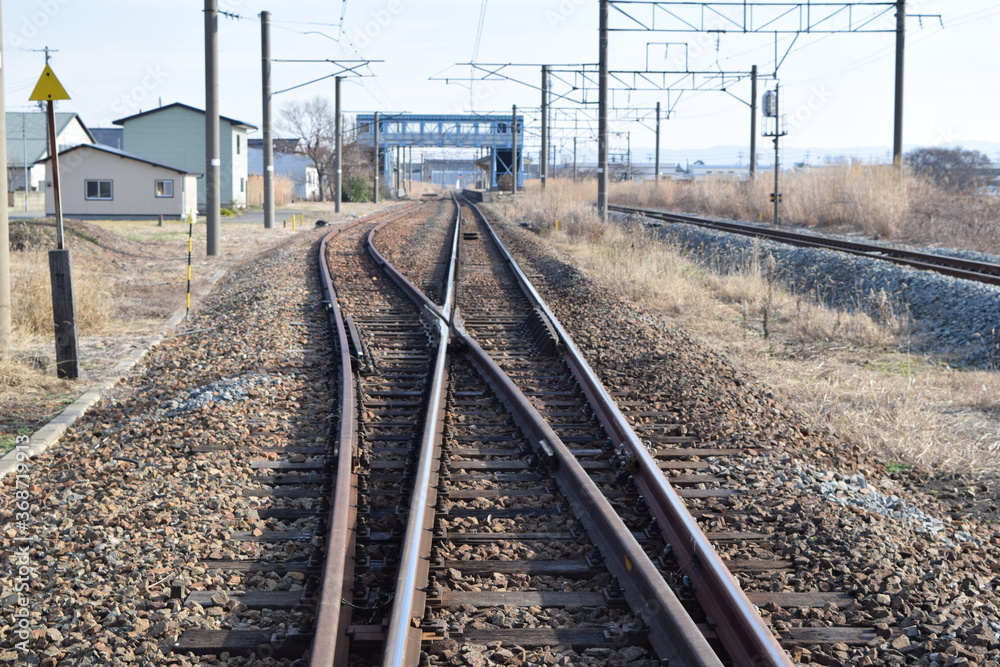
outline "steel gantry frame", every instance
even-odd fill
[[[614,31],[743,33],[774,34],[776,46],[774,77],[783,59],[777,57],[777,34],[789,34],[882,33],[896,33],[893,157],[897,167],[902,165],[904,56],[905,46],[906,0],[893,0],[846,2],[774,1],[750,2],[746,0],[600,0],[599,20],[600,98],[601,116],[605,119],[608,100],[608,33]],[[607,215],[606,151],[599,167],[598,209],[602,220]],[[612,7],[627,22],[624,27],[611,27],[610,11]],[[605,121],[601,126],[599,143],[603,146],[607,140],[607,126]],[[912,17],[940,19],[940,15],[921,15]],[[895,22],[889,21],[895,9]]]

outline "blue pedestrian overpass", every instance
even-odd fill
[[[492,190],[499,187],[509,188],[513,153],[512,115],[493,114],[471,115],[379,114],[378,138],[380,151],[386,148],[408,147],[471,148],[485,151],[487,159],[475,161],[481,165],[484,161],[490,170],[489,184]],[[358,114],[356,118],[357,142],[374,147],[375,140],[374,133],[375,114]],[[517,115],[517,162],[518,188],[522,187],[524,179],[524,116]],[[392,174],[387,160],[385,166],[386,172]]]

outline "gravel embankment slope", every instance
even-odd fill
[[[170,337],[143,360],[115,391],[78,422],[63,441],[29,463],[22,483],[30,514],[24,523],[14,522],[15,477],[3,479],[0,548],[5,555],[2,575],[4,615],[0,621],[0,663],[52,665],[189,664],[190,660],[169,654],[173,642],[185,628],[219,628],[239,610],[199,609],[169,599],[170,585],[184,579],[191,589],[217,589],[233,585],[198,565],[200,559],[258,555],[259,544],[231,540],[233,532],[276,529],[255,517],[239,490],[250,483],[252,454],[245,452],[263,435],[277,442],[296,438],[296,424],[322,422],[328,415],[335,389],[325,382],[330,370],[326,336],[318,340],[306,334],[306,325],[325,321],[316,272],[317,232],[304,232],[265,251],[229,273],[186,328],[191,334]],[[22,641],[14,614],[22,605],[26,608],[27,652],[14,647]],[[27,588],[17,595],[16,550],[22,548]],[[191,456],[191,446],[222,445],[226,450],[209,456]],[[242,618],[260,628],[272,628],[267,611]],[[295,578],[277,578],[270,585],[277,590],[296,590]],[[312,545],[298,547],[311,554]]]

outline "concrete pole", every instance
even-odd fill
[[[0,208],[0,356],[8,354],[12,343],[11,282],[10,276],[9,223],[7,207],[5,202]],[[0,7],[0,118],[6,118],[4,91],[4,81],[2,32],[2,7]],[[7,151],[0,151],[0,192],[7,192]],[[6,146],[6,122],[0,122],[0,146]],[[25,202],[28,194],[26,176],[25,181]]]
[[[602,221],[607,219],[608,199],[608,147],[609,135],[608,112],[609,63],[608,59],[609,41],[608,33],[609,13],[609,0],[600,0],[599,19],[599,112],[598,145],[598,182],[597,203],[598,215]]]
[[[541,141],[540,164],[540,176],[541,186],[544,190],[547,184],[548,172],[549,121],[549,69],[547,65],[542,65],[542,73],[541,92],[542,96],[541,103]]]
[[[218,99],[218,13],[217,0],[205,0],[205,82],[206,96],[205,129],[206,142],[205,146],[206,164],[205,178],[206,206],[207,256],[219,255],[220,221],[220,194],[221,187],[220,172],[221,168]]]
[[[660,179],[661,138],[661,103],[657,101],[656,110],[656,135],[655,158],[655,168],[654,183],[658,183]]]
[[[337,76],[335,79],[335,162],[334,166],[335,172],[335,212],[340,214],[342,199],[342,153],[343,145],[342,112],[341,94],[342,82],[343,77]]]
[[[263,199],[264,225],[266,229],[271,229],[274,225],[275,209],[274,196],[274,170],[271,97],[270,21],[270,11],[261,11],[262,45],[262,107],[263,141],[263,184],[264,188]]]
[[[779,142],[781,134],[780,95],[779,89],[780,87],[776,82],[775,89],[775,126],[774,147],[775,147],[774,182],[773,225],[780,225],[780,190],[779,186],[780,166],[780,157]]]
[[[904,80],[905,29],[906,15],[906,0],[896,0],[896,33],[895,66],[895,93],[894,116],[894,132],[893,155],[894,164],[898,167],[902,167],[903,151],[903,114]]]
[[[378,204],[379,198],[379,182],[380,176],[379,171],[380,167],[379,152],[379,112],[374,112],[374,119],[373,127],[374,147],[374,187],[373,202]]]
[[[751,102],[750,106],[751,112],[750,135],[749,177],[750,182],[755,180],[757,166],[756,157],[757,135],[757,124],[758,96],[757,92],[758,78],[758,70],[757,65],[753,65],[751,72]]]
[[[517,115],[517,106],[514,104],[512,114],[512,122],[511,126],[512,130],[512,162],[511,166],[512,182],[512,194],[516,194],[518,186],[517,180],[518,170],[518,138]]]
[[[577,184],[578,178],[578,173],[577,150],[578,138],[574,136],[573,143],[573,182]]]

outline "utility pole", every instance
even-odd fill
[[[335,79],[335,162],[334,166],[335,172],[335,212],[339,214],[341,210],[342,194],[342,156],[343,140],[342,119],[341,86],[343,77],[337,76]]]
[[[9,237],[9,221],[7,208],[4,204],[0,209],[0,357],[7,355],[10,350],[12,339],[11,291]],[[0,0],[0,118],[6,118],[4,90],[4,82],[2,30],[2,0]],[[7,192],[7,153],[5,149],[0,154],[0,192]],[[1,122],[0,127],[0,146],[6,146],[6,122]],[[28,194],[26,177],[25,182],[25,202]],[[22,114],[22,124],[24,119]]]
[[[518,137],[517,114],[517,106],[514,104],[512,114],[512,162],[511,166],[512,182],[512,194],[516,194],[518,185],[517,181],[518,171]]]
[[[904,74],[905,33],[906,11],[906,0],[896,0],[896,7],[895,92],[894,117],[894,133],[893,156],[894,164],[898,167],[902,167],[903,137],[903,108]]]
[[[609,66],[608,55],[609,39],[608,35],[609,15],[609,0],[600,0],[599,17],[599,95],[598,162],[597,172],[598,180],[597,205],[598,215],[603,222],[607,219],[608,196],[608,108]]]
[[[262,99],[263,149],[263,182],[264,190],[263,197],[264,223],[265,229],[271,229],[274,225],[275,209],[274,198],[274,167],[271,104],[271,70],[270,47],[270,11],[261,11],[262,45]]]
[[[206,170],[205,175],[207,256],[219,255],[220,219],[220,171],[221,167],[218,98],[218,13],[217,0],[205,0],[205,83],[206,89],[205,136]]]
[[[578,138],[574,136],[573,143],[573,182],[577,183],[578,179],[577,156],[577,146]]]
[[[661,103],[657,101],[656,110],[656,134],[654,183],[658,183],[660,179],[661,139]]]
[[[541,105],[541,141],[540,164],[540,176],[541,186],[544,190],[547,184],[548,170],[549,113],[549,69],[547,65],[542,65],[542,81],[541,92],[542,96]]]
[[[46,103],[48,131],[48,148],[52,182],[52,190],[56,221],[57,248],[49,252],[50,281],[52,293],[53,317],[55,338],[57,375],[61,378],[76,379],[79,374],[75,303],[73,294],[71,252],[65,246],[58,153],[57,135],[55,126],[54,101],[71,99],[48,64],[47,65],[28,99]]]
[[[751,112],[750,135],[749,180],[752,183],[755,179],[757,166],[756,161],[757,123],[757,94],[758,72],[757,65],[753,65],[751,71],[751,99],[750,106]]]
[[[379,201],[379,173],[380,165],[379,126],[380,122],[379,117],[379,112],[374,112],[373,127],[374,151],[374,185],[373,202],[377,204]]]
[[[775,157],[774,172],[774,190],[773,221],[775,226],[780,225],[780,203],[781,197],[779,184],[780,166],[780,160],[779,141],[781,133],[780,98],[779,85],[776,81],[775,90],[775,120],[776,126],[774,140]]]

